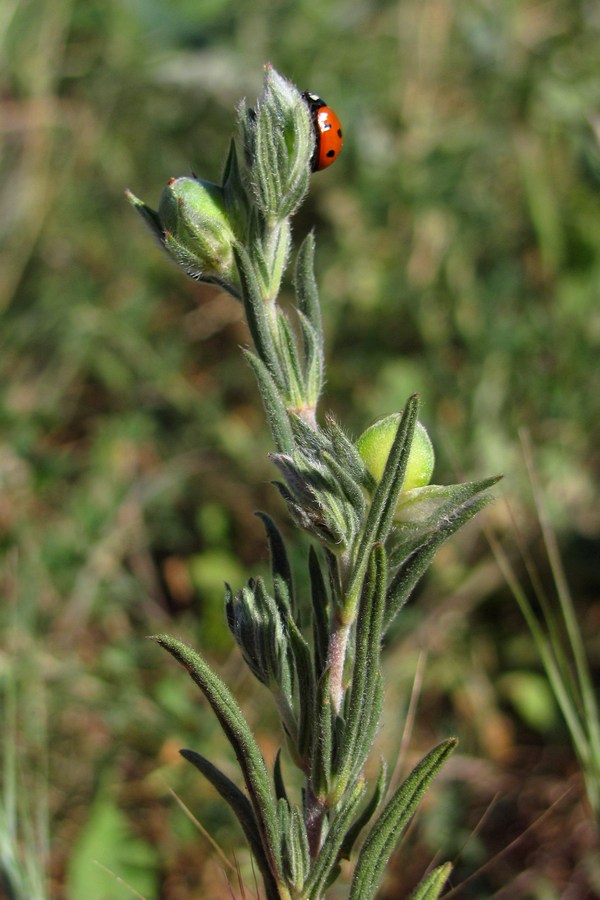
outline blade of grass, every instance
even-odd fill
[[[600,723],[598,706],[589,665],[569,586],[564,569],[555,534],[548,516],[533,459],[531,442],[527,430],[521,430],[520,437],[537,513],[551,570],[556,588],[561,611],[571,647],[584,708],[590,748],[597,778],[600,774]],[[597,815],[600,811],[599,784],[597,791],[595,810]]]
[[[496,538],[488,529],[487,537],[497,564],[530,630],[552,689],[568,727],[578,756],[583,767],[588,766],[590,750],[586,735],[559,667],[553,654],[551,645],[540,623],[537,619],[530,601],[522,587],[514,570],[506,554]]]

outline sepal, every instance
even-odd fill
[[[392,560],[404,559],[430,536],[445,528],[447,524],[467,511],[474,499],[496,484],[501,476],[493,476],[481,480],[451,485],[432,485],[412,490],[400,496],[394,516],[394,529],[389,549]],[[486,503],[490,498],[482,498]]]
[[[292,416],[290,420],[294,434],[295,450],[292,454],[275,453],[270,457],[285,479],[286,489],[280,490],[296,523],[310,532],[335,553],[343,552],[352,545],[359,533],[367,504],[361,485],[365,471],[356,452],[339,428],[329,421],[325,429],[313,429],[299,416]]]

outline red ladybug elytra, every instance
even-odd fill
[[[313,172],[319,171],[331,165],[336,159],[342,147],[343,139],[341,124],[335,112],[317,95],[309,92],[303,92],[302,96],[308,106],[312,118],[315,137],[315,150],[311,159],[311,168]]]

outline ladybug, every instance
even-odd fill
[[[303,92],[302,97],[307,104],[312,118],[315,140],[315,149],[311,161],[311,168],[313,172],[319,171],[331,165],[336,159],[342,147],[343,139],[341,124],[335,112],[317,95],[309,92]]]

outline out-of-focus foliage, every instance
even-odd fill
[[[219,181],[239,97],[255,98],[265,60],[334,106],[345,127],[344,150],[332,168],[314,176],[309,200],[296,219],[297,238],[316,225],[318,266],[329,340],[328,403],[359,435],[374,419],[400,409],[414,389],[424,397],[423,419],[436,446],[436,482],[504,470],[511,504],[534,558],[517,432],[524,424],[531,430],[540,476],[560,532],[592,661],[597,662],[598,607],[591,604],[598,581],[589,563],[598,536],[598,456],[600,305],[600,18],[595,4],[581,0],[492,4],[435,0],[352,4],[348,0],[234,3],[230,0],[52,0],[6,0],[0,10],[0,543],[3,550],[0,671],[3,688],[10,670],[22,699],[44,685],[48,738],[49,894],[62,898],[73,849],[82,847],[106,792],[128,835],[156,849],[156,870],[164,897],[223,897],[228,889],[218,862],[206,862],[206,846],[168,794],[161,773],[203,817],[203,825],[228,848],[241,840],[210,789],[177,763],[176,747],[217,741],[213,724],[144,635],[168,627],[213,652],[234,684],[240,671],[223,626],[221,581],[242,582],[265,563],[264,538],[252,510],[263,507],[281,519],[257,395],[237,347],[248,342],[236,301],[183,277],[152,245],[122,195],[126,186],[151,201],[169,177],[190,174]],[[576,775],[559,717],[535,684],[539,662],[474,529],[447,551],[426,591],[424,619],[409,609],[388,655],[399,685],[387,708],[405,709],[418,647],[429,653],[416,742],[457,731],[465,754],[446,790],[463,797],[464,821],[446,823],[448,854],[459,850],[497,789],[504,796],[462,854],[457,877],[465,877],[508,842],[540,815]],[[576,800],[562,804],[560,865],[553,867],[539,848],[553,839],[542,825],[473,885],[471,896],[486,896],[518,876],[516,895],[583,878],[581,861],[589,841]],[[432,810],[430,822],[415,838],[415,871],[398,873],[389,896],[408,890],[429,862],[427,828],[439,830],[429,844],[438,847],[444,818]],[[244,681],[237,688],[269,754],[279,745],[263,701]],[[32,703],[22,703],[23,780],[39,763],[30,735]],[[491,515],[500,529],[512,530],[502,502]],[[381,735],[393,744],[399,713]]]

